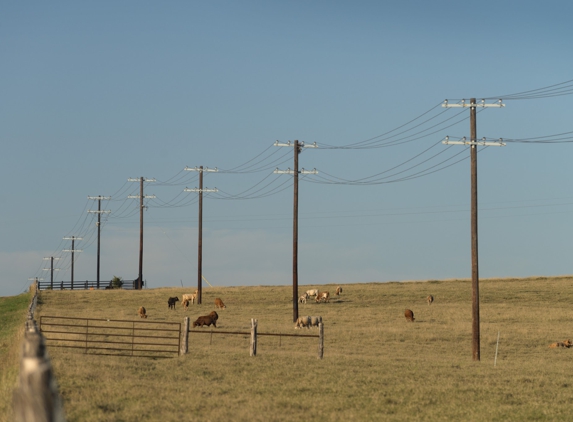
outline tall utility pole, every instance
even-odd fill
[[[54,271],[58,271],[61,269],[58,269],[54,268],[54,260],[58,260],[61,259],[56,257],[50,256],[52,257],[46,257],[42,259],[45,260],[50,260],[50,268],[43,268],[44,271],[50,271],[50,289],[54,290],[53,289],[53,273]]]
[[[98,200],[98,211],[88,210],[88,213],[97,213],[98,217],[98,220],[96,224],[98,229],[97,240],[97,288],[98,290],[100,287],[100,240],[101,218],[101,213],[110,213],[110,210],[102,211],[101,208],[101,200],[110,200],[112,196],[105,197],[100,195],[96,197],[88,196],[88,199],[94,200]]]
[[[292,144],[289,140],[287,144],[282,144],[277,141],[273,145],[283,147],[294,147],[294,170],[288,169],[284,171],[277,169],[273,173],[280,174],[293,174],[293,189],[294,193],[293,206],[293,254],[292,265],[293,295],[293,322],[296,322],[298,318],[298,237],[298,184],[299,174],[316,174],[318,173],[316,169],[309,171],[303,169],[299,171],[298,168],[299,167],[298,156],[302,150],[302,148],[318,148],[317,144],[305,145],[304,142],[299,143],[296,139]]]
[[[478,104],[475,98],[471,98],[469,104],[464,102],[457,104],[448,104],[447,99],[441,107],[470,107],[470,142],[464,138],[460,141],[450,141],[448,136],[442,143],[447,144],[470,145],[471,177],[471,246],[472,300],[472,355],[474,361],[480,361],[480,326],[479,303],[479,276],[478,253],[478,221],[477,152],[477,146],[504,146],[503,142],[486,142],[484,137],[480,142],[477,138],[476,107],[504,107],[500,99],[497,104],[486,104],[484,100]]]
[[[82,238],[72,236],[70,237],[65,237],[62,239],[67,240],[71,240],[72,242],[71,249],[64,249],[63,252],[71,252],[71,290],[73,290],[74,286],[74,253],[77,252],[82,252],[82,250],[75,250],[74,248],[74,244],[75,240],[82,240]]]
[[[143,278],[142,274],[143,270],[143,221],[144,203],[144,199],[151,198],[156,198],[156,195],[144,195],[144,182],[155,182],[157,179],[146,179],[143,177],[138,178],[128,178],[128,181],[133,182],[140,182],[140,195],[129,195],[128,198],[131,199],[140,199],[140,231],[139,254],[139,267],[138,278],[135,283],[134,288],[135,289],[141,290],[143,285]]]
[[[184,188],[185,192],[199,192],[199,211],[198,234],[198,264],[197,301],[198,305],[202,303],[202,224],[203,202],[203,192],[218,192],[217,188],[211,189],[203,189],[203,172],[218,172],[218,168],[211,169],[201,166],[192,168],[186,167],[186,171],[199,171],[199,188],[192,189]]]

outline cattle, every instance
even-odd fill
[[[138,309],[138,313],[141,318],[145,318],[146,320],[147,316],[146,313],[146,309],[142,306]]]
[[[571,340],[567,339],[562,342],[556,342],[549,345],[549,348],[561,348],[559,347],[569,348],[573,346],[573,342]]]
[[[311,289],[306,291],[306,294],[308,297],[313,296],[317,296],[319,292],[319,290],[317,289]]]
[[[220,298],[216,298],[215,301],[215,307],[218,308],[222,309],[226,308],[226,306],[222,301]]]
[[[409,321],[414,322],[415,320],[413,311],[409,310],[411,309],[406,309],[404,314],[407,321]]]
[[[188,300],[190,303],[194,304],[195,301],[197,297],[198,291],[197,289],[194,294],[183,294],[182,299],[182,301]]]
[[[188,309],[189,304],[189,300],[188,299],[185,299],[182,301],[182,305],[185,311],[189,310]]]
[[[435,298],[431,295],[428,295],[426,299],[426,300],[429,306],[430,305],[433,303],[434,299]]]
[[[193,323],[193,327],[203,327],[204,325],[209,326],[212,324],[216,329],[216,322],[218,319],[218,314],[214,311],[212,311],[209,315],[203,316],[198,317],[196,321]]]
[[[322,317],[320,316],[310,316],[310,325],[311,327],[315,326],[318,327],[321,322],[322,324]]]
[[[178,300],[179,301],[178,297],[169,297],[168,301],[168,305],[169,309],[175,309],[175,304]]]
[[[324,291],[326,292],[319,292],[316,297],[316,302],[318,303],[322,301],[327,302],[329,302],[329,299],[330,295],[328,291]]]
[[[338,297],[342,292],[342,287],[338,286],[336,289],[336,293],[335,293]]]
[[[302,303],[306,304],[308,298],[308,294],[306,293],[302,295],[301,295],[298,300],[298,302],[302,304]]]
[[[310,322],[311,324],[310,316],[300,316],[302,317],[298,317],[294,328],[296,329],[306,327],[306,328],[310,328]]]

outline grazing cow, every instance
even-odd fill
[[[317,296],[319,292],[319,290],[317,289],[309,289],[311,290],[307,290],[306,293],[308,297],[313,296]]]
[[[175,309],[175,304],[178,300],[179,301],[178,297],[170,297],[168,300],[168,305],[169,309]]]
[[[189,310],[188,309],[189,304],[189,300],[188,299],[185,299],[182,301],[182,305],[185,311]]]
[[[197,289],[194,294],[183,294],[182,299],[182,301],[188,300],[190,303],[194,304],[195,301],[198,293]]]
[[[146,313],[146,309],[142,306],[141,306],[138,311],[138,313],[141,318],[145,318],[146,319],[147,317]]]
[[[226,307],[220,298],[216,298],[215,300],[215,304],[216,308],[220,308],[221,309],[226,308]]]
[[[303,328],[303,327],[310,328],[311,321],[311,317],[309,316],[300,316],[302,317],[298,317],[294,328],[296,329]]]
[[[209,315],[203,316],[198,317],[196,321],[193,323],[193,327],[203,327],[204,325],[209,326],[212,324],[216,329],[216,322],[218,319],[218,314],[214,311],[212,311]]]
[[[336,289],[336,293],[335,293],[338,297],[342,292],[342,287],[338,286]]]
[[[301,295],[298,300],[298,302],[302,304],[302,303],[306,304],[308,298],[308,294],[306,293],[302,295]]]
[[[406,309],[404,314],[407,321],[415,322],[413,321],[415,320],[413,311],[409,310],[411,309]]]
[[[426,300],[428,303],[428,305],[431,305],[433,303],[434,299],[435,298],[431,295],[428,295],[426,299]]]
[[[326,292],[319,292],[316,297],[316,302],[319,303],[320,301],[329,302],[329,299],[330,295],[328,291],[324,291]]]
[[[317,328],[319,324],[322,323],[322,317],[320,316],[310,316],[310,325],[311,327],[316,326]]]

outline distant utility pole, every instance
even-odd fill
[[[143,278],[142,274],[143,270],[143,219],[144,203],[144,199],[151,198],[156,198],[156,195],[144,195],[144,182],[155,182],[157,179],[146,179],[143,177],[138,178],[128,178],[128,181],[133,182],[140,182],[140,195],[129,195],[128,198],[131,199],[140,199],[140,233],[139,256],[139,269],[138,278],[134,287],[136,289],[141,290],[143,285]]]
[[[55,257],[51,256],[53,257],[46,257],[42,259],[45,260],[50,260],[51,263],[50,268],[43,268],[44,271],[50,271],[50,277],[51,275],[50,283],[50,287],[53,291],[53,273],[54,271],[58,271],[61,269],[58,269],[54,268],[54,260],[59,260],[60,258]]]
[[[92,196],[88,196],[88,199],[94,200],[98,200],[98,210],[96,211],[88,210],[88,213],[97,213],[98,217],[98,220],[96,224],[98,229],[97,242],[97,289],[101,288],[100,287],[100,240],[101,218],[101,213],[110,213],[110,210],[102,211],[101,208],[101,200],[110,200],[111,196],[104,197],[100,195],[96,197]]]
[[[217,168],[212,169],[200,167],[191,168],[185,167],[186,171],[199,171],[199,188],[192,189],[184,188],[185,192],[199,192],[199,211],[198,234],[198,264],[197,301],[198,305],[202,303],[202,224],[203,202],[203,192],[218,192],[217,188],[211,189],[203,189],[203,172],[218,172]]]
[[[82,238],[81,238],[73,236],[71,237],[65,237],[62,239],[67,240],[71,240],[72,242],[71,249],[64,249],[63,252],[71,252],[71,290],[73,290],[74,286],[74,253],[77,252],[82,252],[82,250],[75,250],[74,248],[74,244],[75,240],[82,240]]]
[[[479,304],[479,277],[478,254],[478,213],[477,174],[477,146],[505,146],[501,139],[499,142],[486,142],[484,137],[481,141],[477,140],[476,107],[496,107],[500,108],[506,106],[500,101],[494,104],[486,104],[484,100],[480,103],[476,103],[476,98],[471,98],[469,105],[464,101],[459,104],[448,104],[447,99],[441,107],[470,107],[470,132],[471,136],[469,142],[464,138],[460,141],[450,141],[448,136],[443,142],[445,144],[466,145],[470,145],[471,177],[471,251],[472,273],[472,347],[473,351],[472,355],[474,361],[480,361],[480,327]]]
[[[294,143],[289,142],[285,144],[276,141],[274,145],[281,147],[294,147],[294,170],[288,169],[283,171],[277,168],[274,172],[276,174],[293,174],[294,197],[293,204],[293,262],[292,267],[293,289],[293,322],[296,322],[298,318],[298,237],[298,184],[299,174],[315,174],[319,173],[316,169],[309,171],[303,169],[299,171],[298,157],[303,148],[318,148],[316,142],[307,146],[302,142],[295,140]]]

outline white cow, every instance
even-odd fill
[[[318,327],[319,323],[322,323],[322,317],[320,316],[310,316],[310,325],[311,327],[314,326]]]
[[[306,292],[305,294],[301,295],[298,300],[298,302],[302,304],[302,303],[306,304],[307,303],[308,295]]]
[[[308,297],[313,296],[317,296],[319,292],[319,290],[317,289],[311,289],[306,291],[306,295],[308,295]]]
[[[188,300],[190,303],[194,304],[195,301],[198,293],[198,290],[196,290],[194,294],[183,294],[182,299],[182,301]]]
[[[298,317],[294,328],[296,329],[303,328],[303,327],[310,328],[311,321],[311,317],[309,316],[300,316],[302,317]]]

